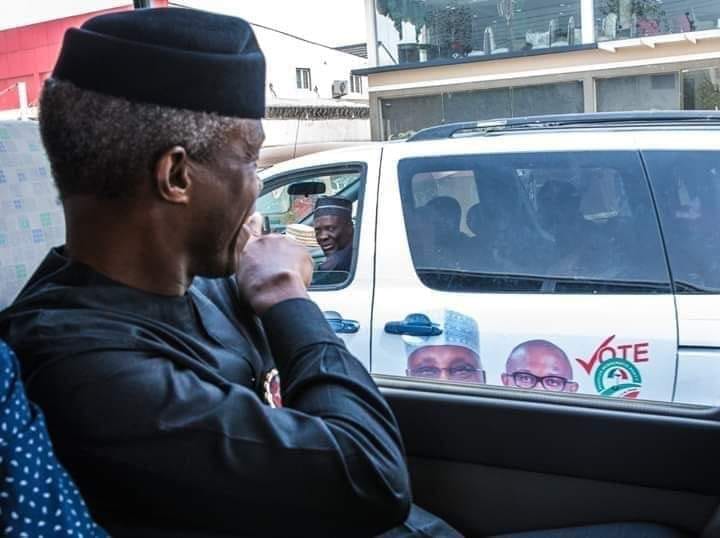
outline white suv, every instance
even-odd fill
[[[720,400],[720,114],[672,113],[635,113],[524,118],[494,122],[445,125],[419,132],[410,140],[314,154],[264,170],[265,189],[258,203],[274,231],[299,233],[320,263],[323,252],[308,238],[316,198],[334,194],[353,200],[354,254],[350,272],[316,273],[312,294],[345,342],[374,374],[625,398],[716,405]],[[435,351],[420,357],[415,351],[424,347]],[[461,357],[468,349],[475,362]],[[456,354],[440,357],[444,348]]]

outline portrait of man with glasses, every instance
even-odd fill
[[[505,371],[501,376],[503,385],[525,389],[545,390],[551,392],[562,392],[573,393],[578,391],[578,383],[573,380],[573,374],[570,361],[566,353],[556,345],[546,340],[531,340],[522,343],[514,348],[507,359]]]
[[[427,314],[430,320],[436,321],[435,326],[442,332],[435,336],[403,336],[407,357],[407,376],[442,381],[472,383],[485,383],[485,374],[480,360],[478,323],[471,317],[452,310],[442,310]]]

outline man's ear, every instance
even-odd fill
[[[190,163],[186,150],[181,146],[175,146],[162,153],[156,162],[153,177],[157,194],[166,201],[178,204],[188,204],[190,197],[191,180],[189,171]]]
[[[510,380],[511,378],[511,376],[506,373],[502,373],[501,376],[501,380],[504,386],[511,386]]]

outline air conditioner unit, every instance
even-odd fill
[[[339,98],[345,95],[347,95],[348,91],[348,81],[344,80],[337,80],[332,82],[332,98]]]

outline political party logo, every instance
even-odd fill
[[[279,372],[274,368],[265,374],[263,386],[264,390],[264,397],[269,406],[273,408],[279,408],[283,407],[282,401]]]
[[[628,360],[620,358],[612,358],[601,363],[597,369],[594,376],[595,387],[599,394],[603,396],[635,399],[639,396],[642,385],[642,378],[639,369]]]
[[[616,335],[612,335],[603,340],[588,359],[576,358],[576,361],[588,375],[593,375],[595,388],[599,394],[604,396],[631,399],[635,399],[639,397],[642,386],[642,377],[639,369],[636,364],[650,361],[650,355],[649,342],[641,342],[620,344],[615,339]]]

